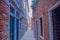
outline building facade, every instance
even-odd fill
[[[28,24],[26,16],[27,16],[26,13],[26,11],[24,7],[25,3],[24,5],[24,0],[20,0],[21,5],[20,3],[20,9],[22,9],[20,15],[20,27],[21,31],[20,29],[21,34],[20,32],[21,37],[20,37],[21,39],[27,29],[27,26]]]
[[[8,34],[8,28],[7,30],[8,26],[8,4],[3,1],[5,0],[0,0],[0,40],[5,40],[9,37],[7,36]]]
[[[24,5],[23,0],[0,0],[0,40],[20,40],[23,35],[27,29],[27,22],[26,17],[26,13],[24,9]]]
[[[32,4],[33,12],[33,28],[32,29],[35,35],[36,40],[60,40],[60,13],[59,15],[60,11],[59,12],[60,8],[60,0],[35,0],[38,2],[33,1],[33,6]]]
[[[29,10],[30,12],[29,7],[29,5],[28,0],[24,0],[24,7],[26,11],[26,16],[28,24],[28,25],[27,29],[29,27],[29,23],[30,19],[29,16]]]

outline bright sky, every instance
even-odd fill
[[[32,4],[32,0],[28,0],[30,10],[29,15],[30,18],[32,18],[32,10],[31,6]]]
[[[32,0],[28,0],[29,6],[29,13],[30,21],[29,19],[30,25],[29,29],[31,29],[32,24],[31,21],[32,17],[33,18],[32,14],[32,10],[31,6],[32,4]]]

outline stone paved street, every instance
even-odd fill
[[[22,36],[21,40],[35,40],[33,32],[31,29],[28,29],[25,33],[23,37]]]

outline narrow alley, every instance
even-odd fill
[[[37,40],[34,38],[34,34],[32,30],[30,29],[28,29],[25,33],[23,37],[22,36],[21,40]]]
[[[0,40],[60,40],[60,0],[0,0]]]

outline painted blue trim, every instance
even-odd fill
[[[21,39],[20,36],[20,29],[21,31],[20,27],[20,16],[24,15],[23,14],[19,12],[19,13],[23,15],[19,15],[19,17],[16,16],[16,14],[17,9],[14,10],[14,12],[15,14],[11,13],[10,10],[10,6],[11,6],[9,1],[8,6],[8,15],[9,13],[8,20],[8,40],[10,40],[10,16],[14,17],[14,40],[16,40],[17,36],[16,35],[17,30],[16,32],[17,28],[16,30],[17,25],[16,27],[17,23],[16,25],[16,19],[18,19],[19,21],[19,30],[18,28],[19,34],[19,40]],[[21,6],[23,11],[26,11],[24,9],[24,5],[22,4],[21,5],[23,6]],[[27,29],[26,28],[24,25],[24,27],[25,28],[21,29],[25,31],[23,32],[27,31],[23,29]],[[24,18],[23,21],[25,21],[27,22]],[[22,23],[25,25],[24,23],[24,22]],[[20,2],[22,3],[23,3],[24,2]],[[26,14],[26,13],[25,12],[25,14]],[[27,24],[26,23],[26,25],[27,25]]]
[[[10,40],[10,15],[9,13],[8,22],[8,30],[9,28],[8,35],[8,40]]]
[[[19,25],[18,30],[18,40],[21,40],[19,39],[20,37],[20,19],[18,25]]]
[[[19,23],[19,40],[20,40],[20,28],[21,30],[20,25],[20,20]]]
[[[17,23],[16,25],[16,19],[20,20],[21,19],[16,16],[16,11],[15,9],[15,14],[12,14],[9,9],[9,14],[14,17],[14,40],[16,40],[17,36],[16,35],[17,30],[16,32],[17,28],[16,30],[17,25],[16,27]],[[20,22],[18,23],[20,24]],[[20,25],[18,26],[20,27]],[[19,30],[20,30],[20,29],[19,28]]]
[[[15,19],[14,23],[15,21],[14,26],[14,40],[16,40],[16,17]]]
[[[9,12],[10,8],[10,4],[9,2],[8,11],[8,15],[9,13],[8,20],[8,30],[9,28],[8,35],[8,40],[10,40],[10,10]]]

